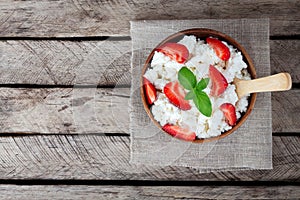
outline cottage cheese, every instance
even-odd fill
[[[180,64],[159,52],[155,52],[151,64],[151,66],[144,75],[159,90],[163,90],[164,87],[168,82],[178,80],[178,71],[184,66],[188,67],[196,76],[198,81],[209,76],[209,65],[212,64],[223,74],[229,84],[226,90],[220,97],[216,98],[210,95],[211,81],[204,91],[208,94],[212,104],[212,113],[211,117],[207,117],[200,113],[192,101],[190,103],[192,108],[188,111],[184,111],[174,106],[162,92],[158,92],[158,96],[157,99],[151,107],[151,111],[155,119],[163,126],[168,123],[178,125],[182,127],[186,127],[195,132],[198,138],[208,138],[217,136],[226,131],[230,130],[232,127],[225,122],[225,118],[222,111],[218,108],[224,103],[230,103],[236,106],[236,111],[237,119],[241,118],[241,114],[247,110],[248,102],[248,96],[244,97],[239,100],[235,91],[235,86],[232,82],[235,77],[242,79],[250,79],[250,75],[246,69],[247,65],[243,60],[242,54],[230,45],[225,42],[223,42],[230,50],[230,59],[228,60],[225,69],[225,62],[218,57],[216,55],[213,49],[203,41],[198,39],[194,36],[185,36],[179,43],[185,45],[189,51],[190,57],[185,64]]]

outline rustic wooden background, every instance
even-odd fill
[[[266,199],[299,198],[300,166],[300,125],[299,121],[300,115],[300,1],[271,1],[267,0],[253,1],[201,1],[183,0],[179,1],[107,0],[98,1],[88,0],[62,0],[22,1],[2,0],[0,4],[0,182],[0,199],[50,199],[59,198],[63,199],[146,198],[158,199],[179,198],[220,198],[225,199],[240,198],[261,198]],[[129,119],[128,108],[130,81],[130,65],[131,47],[129,20],[160,19],[191,19],[252,18],[265,17],[270,18],[270,44],[272,73],[284,71],[291,73],[293,82],[292,91],[272,93],[273,143],[273,170],[255,170],[232,172],[217,172],[199,175],[196,170],[183,167],[137,167],[129,164]]]

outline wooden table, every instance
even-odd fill
[[[69,199],[150,198],[154,199],[169,198],[247,198],[264,198],[268,199],[285,198],[299,198],[300,164],[299,136],[300,130],[300,62],[299,58],[300,46],[300,1],[294,1],[200,1],[145,1],[141,0],[115,1],[70,0],[14,1],[0,1],[0,96],[1,100],[0,135],[0,199],[51,199],[56,198]],[[130,83],[129,75],[130,67],[131,45],[129,21],[141,19],[187,19],[256,18],[259,17],[270,17],[270,45],[272,74],[283,71],[291,72],[293,83],[292,91],[272,93],[273,143],[273,170],[256,170],[200,174],[194,169],[182,167],[147,167],[137,168],[128,163],[130,148],[128,110]],[[122,86],[116,90],[115,85]]]

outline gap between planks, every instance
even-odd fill
[[[131,40],[131,37],[129,36],[95,36],[77,37],[78,36],[72,37],[21,37],[1,37],[0,35],[0,41],[8,41],[13,40],[18,41],[22,40],[35,41],[71,41],[75,42],[88,41],[127,41]],[[278,37],[281,38],[291,38],[288,36],[281,36],[283,37]],[[274,38],[279,38],[277,37],[276,37]]]
[[[27,185],[32,186],[39,185],[37,186],[43,185],[47,186],[64,185],[90,185],[99,186],[103,185],[122,186],[158,186],[156,187],[163,186],[236,186],[240,187],[247,186],[256,186],[260,187],[267,186],[285,186],[287,185],[300,186],[300,182],[275,181],[214,181],[192,180],[181,181],[177,180],[162,180],[158,181],[154,180],[100,180],[68,179],[0,179],[0,186],[6,184],[23,185],[23,186]]]
[[[38,41],[78,41],[76,42],[87,41],[129,41],[131,40],[131,36],[95,36],[77,37],[79,36],[71,37],[21,37],[1,37],[0,35],[0,41],[4,41],[15,40],[15,41],[26,40],[31,41],[29,40]],[[298,34],[294,34],[296,35],[278,35],[270,36],[269,39],[272,40],[298,40],[300,39],[300,35]]]

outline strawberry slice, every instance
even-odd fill
[[[217,70],[213,65],[210,65],[209,70],[209,75],[212,81],[211,95],[214,96],[218,97],[219,96],[225,91],[228,86],[228,83],[226,79],[222,74],[222,73]]]
[[[192,141],[196,139],[196,134],[187,128],[183,128],[179,126],[175,125],[167,124],[163,126],[162,129],[170,135],[179,139],[181,139],[187,141]]]
[[[162,53],[181,64],[185,63],[185,62],[188,58],[189,57],[189,53],[188,49],[184,45],[176,43],[167,43],[157,48],[156,50]]]
[[[228,47],[223,43],[219,40],[214,38],[206,38],[206,42],[213,48],[216,54],[221,60],[226,61],[230,58],[230,51]]]
[[[147,101],[149,105],[153,104],[153,103],[156,99],[157,97],[156,90],[154,86],[147,78],[143,77],[143,83],[144,89],[147,99]]]
[[[176,106],[183,110],[189,110],[191,109],[191,105],[190,105],[188,100],[185,100],[185,97],[186,93],[182,86],[180,85],[178,81],[174,81],[166,84],[164,88],[164,93],[171,103]]]
[[[226,122],[231,126],[235,125],[237,120],[235,106],[230,103],[225,103],[220,106],[220,110],[223,112],[226,119]]]

